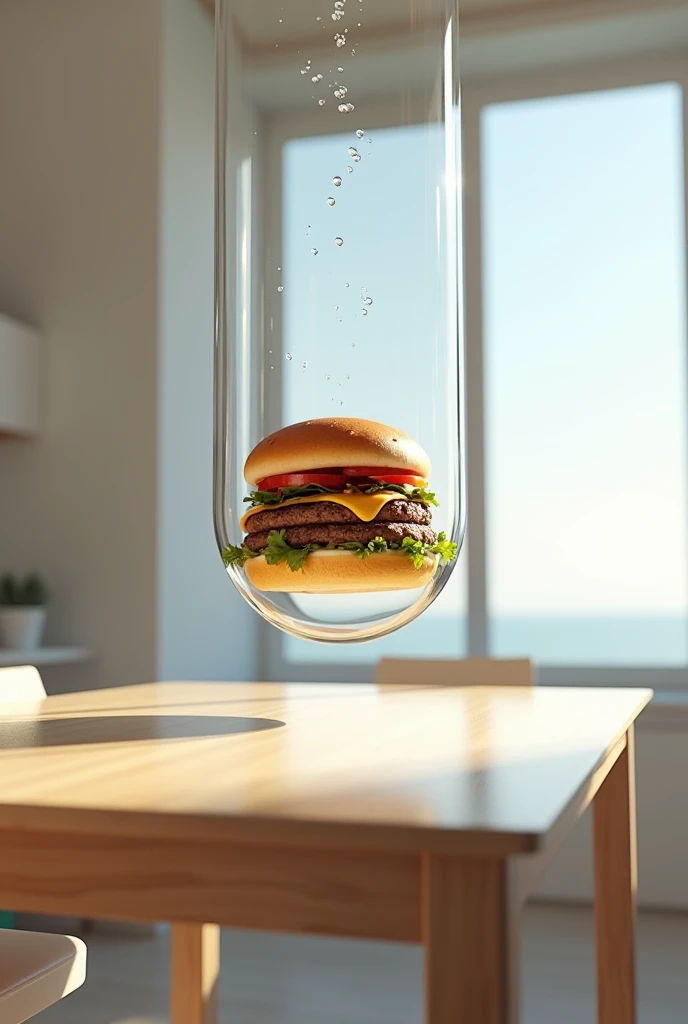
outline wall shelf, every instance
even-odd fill
[[[23,665],[28,664],[36,666],[44,666],[79,663],[91,659],[92,653],[86,649],[78,647],[60,646],[62,647],[44,647],[31,651],[22,651],[0,648],[0,667]]]

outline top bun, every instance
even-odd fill
[[[264,478],[274,475],[334,467],[378,467],[412,471],[427,480],[431,471],[429,458],[421,446],[406,434],[392,427],[370,420],[342,417],[314,419],[289,425],[267,436],[253,450],[246,460],[244,474],[246,481],[254,485]]]

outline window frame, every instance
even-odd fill
[[[688,298],[688,50],[682,49],[669,54],[659,53],[600,63],[578,63],[565,68],[464,81],[462,90],[464,249],[466,342],[465,435],[468,528],[464,548],[468,578],[466,639],[468,656],[489,656],[488,642],[483,343],[483,306],[481,160],[481,111],[491,104],[671,82],[679,85],[683,94],[683,145],[685,272]],[[651,686],[664,690],[688,689],[688,666],[601,666],[553,665],[544,663],[537,666],[540,684],[568,686]],[[346,682],[370,682],[375,667],[369,664],[287,663],[283,654],[284,635],[262,621],[258,662],[262,679],[314,681],[331,678]],[[317,135],[311,118],[276,119],[268,129],[268,168],[280,168],[282,145],[290,138]],[[281,188],[273,188],[268,227],[271,239],[281,237]],[[688,367],[688,334],[684,341]],[[273,383],[281,391],[281,379]],[[688,379],[685,398],[688,411]]]

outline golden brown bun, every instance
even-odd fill
[[[404,433],[392,427],[374,421],[352,418],[336,417],[328,419],[315,419],[289,425],[263,439],[252,451],[245,463],[244,475],[247,482],[254,485],[260,480],[273,475],[333,467],[371,466],[411,470],[427,480],[432,469],[427,454],[417,442]]]
[[[310,553],[307,557],[302,570],[292,571],[285,562],[270,566],[263,556],[249,559],[245,564],[245,571],[250,581],[257,590],[304,593],[329,593],[333,594],[375,592],[424,588],[432,580],[438,564],[437,556],[426,556],[422,567],[416,570],[410,557],[397,551],[376,553],[365,559],[360,558],[351,551],[324,550]]]

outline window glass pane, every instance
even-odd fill
[[[548,663],[684,665],[688,659],[686,571],[687,566],[685,311],[682,96],[677,84],[663,84],[494,105],[484,109],[482,120],[482,201],[483,205],[488,585],[490,650],[495,655],[528,654]]]
[[[349,287],[344,304],[335,288],[314,292],[299,274],[303,263],[290,255],[315,243],[309,239],[333,236],[333,211],[323,200],[321,209],[314,211],[311,196],[319,193],[341,161],[342,146],[351,133],[290,139],[282,149],[282,246],[286,268],[293,268],[281,298],[283,351],[299,362],[305,328],[318,336],[331,361],[324,367],[307,366],[307,372],[283,372],[280,398],[286,423],[318,414],[324,392],[329,393],[333,415],[360,415],[373,408],[377,418],[422,439],[424,427],[417,416],[409,417],[409,400],[397,383],[406,376],[401,368],[416,365],[418,386],[427,394],[427,412],[439,437],[449,432],[437,416],[444,403],[433,403],[433,395],[446,385],[444,369],[428,360],[426,340],[445,330],[446,311],[432,271],[432,247],[436,245],[437,196],[426,189],[426,161],[443,162],[443,136],[438,126],[424,124],[375,128],[362,160],[344,183],[353,200],[347,208],[348,230],[364,222],[369,249],[350,258],[343,249]],[[465,571],[459,564],[438,600],[419,619],[388,637],[361,645],[322,645],[282,637],[284,658],[291,663],[372,664],[384,653],[453,657],[464,652]],[[371,282],[373,307],[384,309],[384,318],[366,317],[366,333],[377,332],[368,362],[360,352],[360,330],[355,335],[359,349],[354,354],[344,345],[353,315],[358,317]],[[450,485],[441,468],[436,466],[430,483],[440,502]],[[394,265],[389,264],[390,210],[399,210]],[[399,305],[392,297],[403,292],[409,301]],[[441,507],[432,514],[441,529]],[[299,596],[301,606],[318,597]],[[337,186],[331,189],[340,204]],[[296,178],[302,187],[292,187]],[[396,172],[403,165],[403,177]]]

